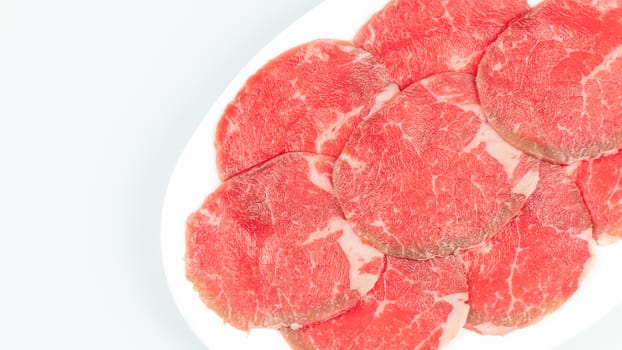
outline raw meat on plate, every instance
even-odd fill
[[[593,160],[581,162],[576,169],[575,177],[576,182],[582,193],[583,199],[590,214],[594,227],[594,236],[599,244],[607,244],[619,241],[622,237],[622,151],[616,154]]]
[[[622,145],[622,1],[608,0],[548,0],[535,8],[522,18],[512,23],[488,49],[479,66],[477,85],[483,109],[490,123],[501,136],[516,147],[537,157],[559,164],[569,164],[579,160],[586,160],[616,152]]]
[[[430,77],[412,85],[393,99],[379,112],[358,126],[335,164],[334,181],[337,198],[345,213],[363,239],[387,254],[407,258],[422,259],[453,254],[457,250],[473,247],[493,235],[518,212],[537,185],[539,161],[526,155],[505,142],[486,124],[478,102],[473,75],[459,73],[445,73]]]
[[[288,153],[232,178],[224,183],[206,199],[201,208],[190,216],[187,223],[186,244],[186,274],[205,303],[227,322],[238,328],[295,326],[325,320],[352,308],[375,284],[384,266],[383,255],[372,247],[365,245],[344,218],[335,198],[331,180],[334,157],[304,153]]]
[[[485,49],[502,31],[508,23],[528,10],[528,3],[524,0],[449,0],[437,1],[415,0],[393,0],[371,18],[360,30],[354,40],[355,44],[370,52],[386,65],[390,74],[403,89],[412,83],[432,75],[445,72],[460,72],[474,74]]]
[[[351,43],[337,40],[316,40],[288,50],[270,61],[252,76],[227,107],[218,124],[216,134],[216,152],[219,175],[223,180],[283,153],[302,151],[337,157],[354,127],[362,120],[377,110],[399,90],[389,77],[384,66],[364,50],[354,47]]]
[[[466,280],[461,260],[453,256],[420,261],[396,258],[388,256],[386,263],[386,268],[376,285],[353,309],[333,319],[304,327],[298,330],[284,329],[281,332],[295,350],[391,350],[414,349],[429,350],[438,349],[451,340],[464,325],[468,313]]]
[[[467,327],[483,334],[503,334],[535,323],[557,309],[573,295],[587,271],[593,254],[592,225],[578,188],[561,167],[544,162],[540,166],[540,181],[535,191],[519,214],[495,236],[474,249],[462,252],[461,256],[465,262],[469,287],[470,309]]]

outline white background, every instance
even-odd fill
[[[182,321],[169,295],[161,266],[159,240],[160,211],[167,182],[178,156],[197,125],[225,86],[253,55],[279,32],[321,0],[237,0],[233,1],[189,0],[0,0],[0,349],[173,349],[196,350],[204,349]],[[557,350],[622,349],[622,338],[618,334],[622,320],[622,305],[597,325]]]

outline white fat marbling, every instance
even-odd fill
[[[439,348],[443,347],[457,335],[460,330],[466,323],[469,312],[469,305],[467,304],[468,298],[468,293],[457,293],[444,296],[436,299],[436,302],[444,302],[448,303],[452,306],[452,310],[449,314],[446,321],[442,327],[442,334],[439,343]]]
[[[400,92],[399,87],[393,83],[385,87],[383,91],[376,95],[375,101],[369,113],[364,119],[366,119],[374,114],[378,111],[390,100],[396,95]]]
[[[472,326],[476,329],[481,333],[489,335],[504,335],[518,329],[518,327],[510,327],[497,325],[490,322],[487,322]]]
[[[365,295],[372,289],[380,275],[361,272],[361,268],[375,259],[382,259],[384,255],[374,248],[363,243],[359,236],[354,233],[348,221],[342,220],[342,227],[343,233],[338,241],[350,264],[350,289],[358,291],[360,295]]]
[[[222,218],[221,216],[217,215],[214,214],[207,209],[206,208],[203,208],[199,209],[199,214],[207,218],[209,218],[208,219],[207,223],[211,226],[219,226],[221,222]]]
[[[332,193],[334,191],[330,176],[332,175],[328,173],[321,173],[318,169],[315,162],[316,158],[312,156],[304,156],[308,163],[309,171],[308,177],[311,182],[316,186],[324,191]]]
[[[325,127],[323,132],[316,137],[315,144],[315,148],[316,152],[321,154],[322,152],[323,145],[327,142],[335,140],[339,132],[344,125],[353,117],[359,114],[363,110],[364,106],[359,106],[346,113],[338,112],[335,118],[335,122]]]
[[[538,170],[534,170],[532,169],[527,172],[516,185],[512,188],[512,192],[516,194],[520,194],[528,198],[535,190],[539,182],[540,178]]]
[[[463,152],[470,152],[481,144],[484,143],[486,152],[500,163],[503,167],[508,176],[508,180],[512,178],[515,170],[519,163],[523,153],[506,142],[486,123],[482,123],[476,135],[470,143],[464,148]]]

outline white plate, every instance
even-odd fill
[[[276,330],[254,330],[249,333],[242,332],[224,324],[222,320],[203,305],[191,284],[186,279],[183,259],[185,247],[185,221],[188,215],[199,207],[206,196],[218,186],[219,181],[215,167],[214,139],[216,124],[226,105],[243,85],[246,79],[270,59],[293,46],[318,38],[332,38],[350,40],[371,15],[386,4],[388,0],[327,0],[304,16],[278,36],[253,59],[229,85],[208,113],[187,145],[170,180],[163,207],[161,244],[164,267],[173,297],[187,323],[206,346],[211,350],[264,349],[287,350],[288,346]],[[622,303],[622,281],[619,277],[619,270],[622,265],[622,243],[598,249],[596,261],[592,270],[578,292],[557,312],[536,325],[503,337],[486,337],[464,330],[445,350],[469,349],[488,350],[548,350],[566,341],[600,319],[610,310]]]

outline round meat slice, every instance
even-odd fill
[[[387,257],[386,269],[376,285],[360,302],[357,306],[345,313],[328,321],[306,326],[298,330],[284,329],[280,330],[294,350],[387,350],[420,349],[433,350],[441,347],[453,338],[464,325],[468,314],[467,296],[467,285],[462,263],[458,258],[451,256],[423,261]]]
[[[446,72],[459,72],[475,74],[479,63],[486,47],[500,34],[510,21],[526,12],[530,8],[525,0],[452,0],[438,1],[416,0],[393,0],[371,18],[360,30],[354,40],[355,44],[370,52],[386,65],[390,74],[403,89],[414,82],[435,74]]]
[[[378,109],[400,90],[389,77],[385,67],[368,53],[345,41],[327,40],[317,40],[291,49],[273,59],[251,77],[226,109],[217,127],[216,136],[216,152],[219,175],[223,180],[283,153],[302,151],[338,157],[353,128],[362,120]]]
[[[539,158],[560,164],[567,164],[614,152],[622,147],[622,51],[622,1],[600,0],[555,0],[544,2],[521,19],[512,23],[489,48],[479,67],[477,83],[483,109],[490,123],[501,136],[516,147]]]
[[[389,255],[419,259],[453,254],[456,250],[468,248],[478,244],[495,233],[517,213],[534,190],[538,180],[538,161],[526,155],[507,144],[486,124],[477,99],[473,76],[459,73],[443,73],[413,84],[397,96],[380,111],[357,128],[335,164],[334,180],[337,197],[348,219],[352,221],[363,239]]]
[[[590,213],[594,228],[594,236],[599,244],[608,244],[622,239],[622,152],[613,155],[594,160],[581,162],[576,171],[576,182],[582,193],[585,204]]]
[[[471,310],[466,327],[482,334],[500,335],[535,323],[558,308],[576,291],[590,261],[594,244],[590,219],[582,201],[579,190],[561,167],[543,162],[540,169],[540,181],[535,191],[519,214],[495,236],[479,247],[462,253],[466,268]]]
[[[300,325],[328,319],[351,308],[374,286],[384,266],[383,254],[362,243],[343,216],[334,196],[331,180],[334,157],[301,153],[287,153],[224,182],[187,221],[186,244],[186,276],[195,286],[204,302],[227,322],[240,329]]]

